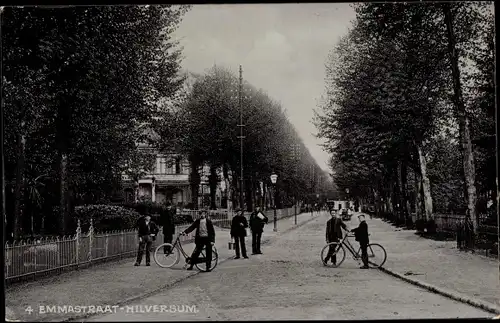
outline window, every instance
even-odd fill
[[[175,174],[180,174],[181,172],[181,158],[179,157],[177,157],[175,161]]]
[[[166,158],[162,157],[160,159],[160,166],[159,173],[162,174],[166,174],[167,172]]]

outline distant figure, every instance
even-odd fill
[[[251,213],[250,218],[250,228],[252,232],[252,255],[258,254],[262,254],[261,247],[260,249],[262,235],[263,231],[264,225],[268,223],[268,219],[261,211],[260,207],[257,207],[254,212]]]
[[[234,259],[240,259],[240,246],[241,248],[241,253],[244,259],[248,259],[246,248],[245,238],[247,234],[246,228],[248,228],[248,224],[247,220],[244,215],[244,210],[236,210],[236,214],[233,218],[231,225],[231,229],[230,234],[233,239],[234,239],[236,256]]]
[[[348,229],[344,222],[341,219],[334,210],[331,213],[331,219],[327,221],[326,230],[326,243],[330,243],[334,242],[339,243],[343,236],[342,229],[348,231]],[[337,261],[335,251],[335,247],[338,247],[338,245],[330,245],[328,253],[324,261],[326,264],[330,259],[335,266]]]
[[[213,224],[211,220],[207,216],[208,212],[204,211],[200,211],[201,215],[200,219],[196,220],[191,226],[182,232],[183,235],[188,234],[194,230],[196,230],[195,239],[195,245],[196,245],[191,257],[190,267],[186,270],[192,270],[194,265],[198,259],[200,254],[204,246],[206,250],[206,267],[208,272],[211,271],[212,250],[212,246],[215,242],[215,232]]]
[[[151,216],[147,215],[142,217],[138,220],[136,225],[138,230],[139,241],[139,245],[137,257],[135,264],[135,266],[140,266],[142,259],[145,248],[146,256],[146,266],[150,266],[150,254],[152,243],[158,232],[158,228],[154,222],[151,220]]]
[[[363,265],[360,269],[367,269],[369,268],[368,264],[368,260],[367,247],[369,243],[369,239],[368,226],[365,219],[364,215],[360,215],[359,214],[358,219],[360,223],[358,227],[352,230],[351,230],[355,235],[355,240],[359,242],[362,254],[361,257],[362,257]]]
[[[175,225],[173,217],[175,212],[175,210],[169,202],[167,202],[166,207],[162,212],[160,216],[160,220],[162,227],[164,239],[163,243],[170,243],[171,245],[173,238],[174,233],[175,235]],[[164,253],[166,254],[170,252],[169,247],[165,246],[164,249]]]

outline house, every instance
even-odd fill
[[[147,144],[139,143],[138,149],[157,155],[152,171],[142,176],[136,181],[127,174],[123,174],[122,177],[126,202],[131,202],[143,200],[159,203],[171,202],[173,205],[187,207],[192,201],[192,197],[190,181],[190,175],[191,167],[189,161],[183,156],[179,154],[163,154],[155,150]],[[198,206],[203,206],[208,207],[210,204],[210,190],[208,180],[209,170],[209,166],[205,165],[200,171],[201,182],[199,186],[198,201]],[[226,196],[224,181],[218,183],[216,191],[216,205],[219,209],[223,203],[223,197]]]

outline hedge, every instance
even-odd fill
[[[103,231],[126,230],[135,228],[136,222],[142,216],[138,212],[124,207],[111,205],[85,205],[76,207],[73,214],[74,226],[79,218],[80,221],[82,232],[88,232],[90,224],[90,219],[93,219],[94,231]]]

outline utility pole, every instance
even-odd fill
[[[243,123],[243,118],[242,95],[242,87],[243,79],[242,75],[243,71],[242,72],[242,67],[240,64],[239,69],[239,94],[238,98],[240,115],[240,122],[238,126],[240,129],[240,136],[237,137],[240,139],[240,206],[243,211],[244,205],[243,191],[244,189],[244,180],[243,155],[243,151],[244,147],[243,144],[243,140],[245,137],[243,134],[243,127],[245,126]]]
[[[5,238],[6,236],[7,217],[6,212],[6,202],[5,197],[6,199],[5,184],[5,178],[4,155],[4,112],[3,95],[0,95],[0,114],[1,138],[0,148],[1,156],[1,168],[2,202],[2,212],[4,224],[3,229],[3,234]],[[3,5],[0,9],[0,36],[1,34],[1,21],[3,17],[2,16],[4,8]]]

